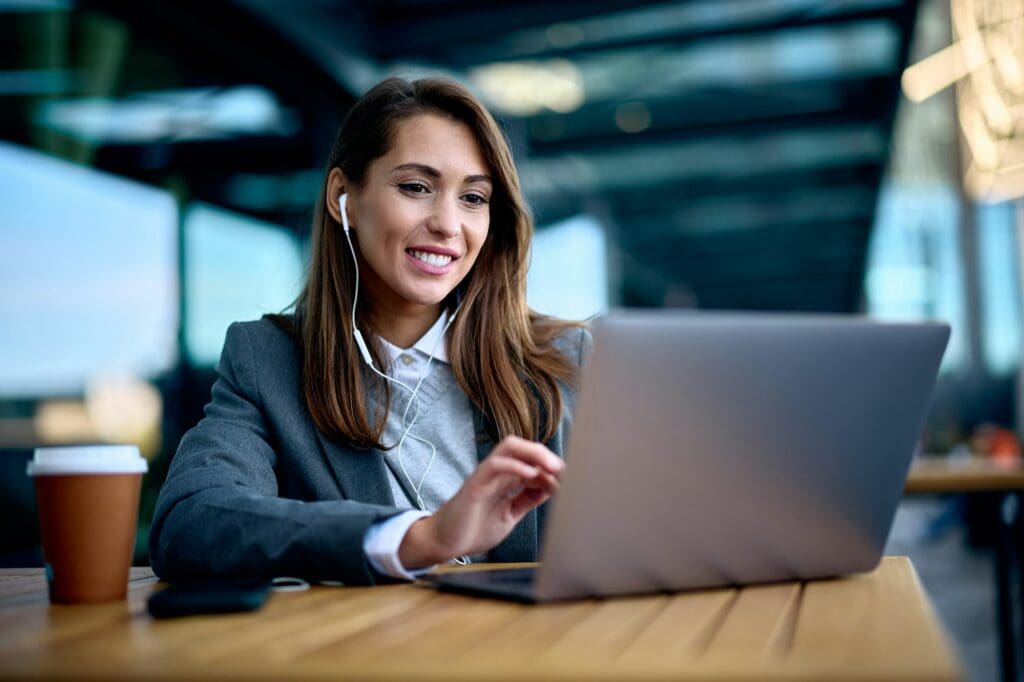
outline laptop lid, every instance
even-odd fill
[[[763,315],[652,311],[615,313],[594,322],[594,351],[584,373],[568,449],[566,477],[549,513],[540,567],[531,594],[538,600],[634,593],[831,576],[871,569],[879,562],[930,399],[950,328],[942,323],[894,324],[840,316]]]

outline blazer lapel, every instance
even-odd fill
[[[315,429],[330,469],[345,499],[380,505],[394,506],[394,499],[387,478],[383,456],[378,449],[356,450],[339,445],[323,434],[319,429]]]
[[[486,555],[489,562],[520,562],[537,560],[537,509],[529,512],[513,529],[507,537]],[[478,462],[483,460],[494,448],[495,444],[487,432],[487,425],[481,412],[474,405],[473,412]]]

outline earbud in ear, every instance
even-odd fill
[[[350,228],[347,216],[346,208],[347,202],[347,193],[342,193],[339,197],[339,207],[343,228],[346,233],[348,233]]]

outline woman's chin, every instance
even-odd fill
[[[428,307],[440,305],[447,299],[453,288],[437,288],[430,291],[422,291],[410,292],[402,297],[406,302],[412,305]]]

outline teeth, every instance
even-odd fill
[[[424,262],[437,267],[442,267],[448,264],[452,260],[451,256],[430,253],[414,250],[410,250],[411,255]]]

